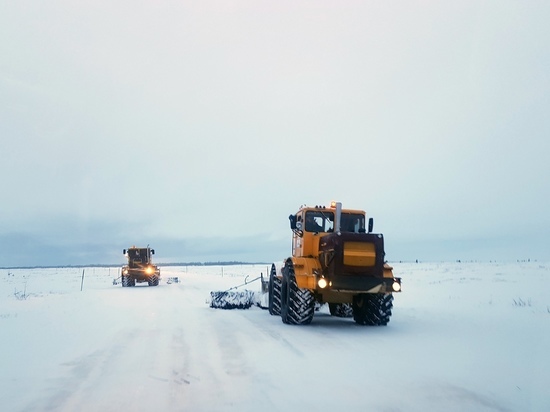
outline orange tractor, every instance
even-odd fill
[[[152,255],[154,255],[155,251],[149,247],[143,248],[132,246],[131,248],[123,250],[123,254],[127,256],[128,264],[121,268],[121,282],[123,287],[133,286],[137,283],[148,282],[149,286],[158,286],[160,277],[160,268],[152,263]]]
[[[289,216],[290,224],[293,233],[292,246],[292,256],[287,258],[280,264],[272,264],[268,284],[268,308],[271,315],[280,315],[285,324],[308,324],[312,321],[315,310],[315,303],[328,303],[331,315],[342,317],[353,317],[355,322],[361,325],[386,325],[390,320],[393,304],[393,293],[401,292],[401,279],[393,276],[393,268],[385,262],[384,242],[383,235],[373,233],[373,218],[369,219],[366,227],[366,213],[361,210],[342,209],[341,203],[332,202],[331,206],[301,207],[297,213]]]

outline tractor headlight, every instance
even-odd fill
[[[399,282],[395,281],[394,281],[392,285],[392,287],[393,291],[398,292],[401,290],[401,286]]]
[[[128,269],[124,269],[123,272],[124,275],[127,275],[128,273]]]
[[[150,266],[149,266],[145,269],[145,273],[149,275],[153,274],[154,272],[154,268]]]
[[[318,286],[322,289],[326,288],[328,284],[327,280],[323,277],[320,277],[318,281]]]

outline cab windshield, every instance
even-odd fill
[[[348,213],[342,213],[341,218],[341,224],[340,224],[342,232],[351,232],[358,233],[365,232],[365,219],[364,215],[360,214]]]

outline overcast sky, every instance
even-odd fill
[[[235,260],[278,262],[291,253],[288,217],[302,204],[315,205],[340,200],[344,207],[363,209],[375,219],[375,230],[384,234],[388,260],[550,259],[550,1],[461,1],[457,2],[403,1],[89,1],[0,1],[0,197],[0,266],[123,263],[122,249],[135,244],[155,247],[158,261],[173,262]]]

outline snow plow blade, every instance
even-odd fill
[[[254,303],[255,292],[248,290],[244,290],[242,291],[224,291],[210,292],[211,298],[210,307],[220,309],[247,309],[251,307]]]
[[[248,277],[247,275],[243,284],[236,286],[225,291],[214,291],[210,292],[211,297],[210,304],[210,308],[225,309],[248,309],[256,302],[256,293],[250,290],[236,291],[235,289],[249,284],[255,281],[262,279],[262,285],[264,277],[260,276],[248,282]]]

